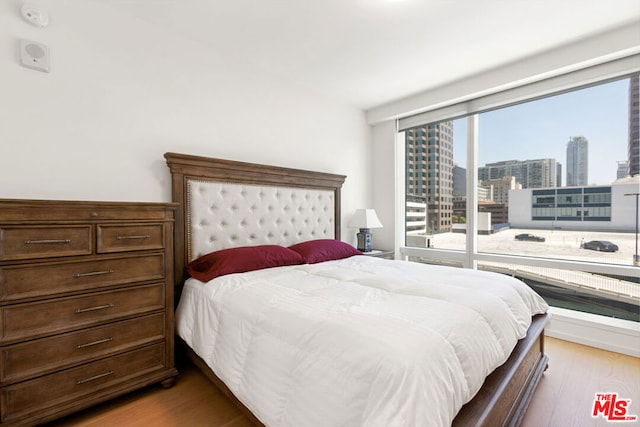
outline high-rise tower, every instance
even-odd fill
[[[521,184],[523,188],[538,188],[555,187],[558,182],[557,174],[559,170],[558,164],[554,158],[543,159],[527,160],[522,161],[518,160],[509,160],[486,164],[485,166],[478,168],[478,179],[483,181],[491,179],[499,179],[504,177],[513,176],[516,178],[517,182]]]
[[[566,155],[566,186],[584,186],[588,185],[588,140],[583,136],[577,136],[575,137],[571,137],[567,144]]]
[[[617,161],[617,164],[616,179],[625,178],[628,174],[628,161],[624,160],[626,161]]]
[[[629,87],[629,107],[628,160],[628,171],[629,175],[634,176],[640,174],[640,74],[636,74],[630,78]]]
[[[453,208],[453,127],[451,120],[410,129],[405,131],[406,161],[406,192],[407,202],[425,203],[427,216],[427,232],[445,232],[451,230],[451,219]]]

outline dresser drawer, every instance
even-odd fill
[[[121,284],[158,280],[163,279],[165,274],[164,268],[164,254],[150,254],[144,255],[105,258],[97,260],[53,263],[29,264],[0,267],[0,302],[6,302],[33,297],[44,297],[69,292],[88,290]]]
[[[19,227],[0,227],[0,260],[13,260],[69,256],[74,255],[87,255],[92,253],[92,227],[88,225],[80,225],[76,226],[41,226]]]
[[[6,343],[20,339],[35,338],[45,335],[67,331],[129,316],[148,312],[164,308],[164,283],[157,283],[128,288],[112,290],[107,292],[100,292],[78,297],[70,297],[31,303],[11,305],[0,308],[0,322],[1,332],[0,343]]]
[[[5,387],[1,391],[0,403],[3,409],[2,416],[2,423],[16,422],[52,407],[64,408],[66,404],[75,404],[84,399],[91,399],[102,392],[107,393],[109,387],[115,387],[135,378],[161,371],[165,368],[164,344],[160,343],[113,357],[35,379]]]
[[[97,253],[107,253],[138,250],[160,249],[164,247],[164,228],[163,224],[134,225],[125,225],[119,224],[115,225],[107,224],[99,224],[97,227]]]
[[[4,347],[1,351],[0,369],[0,384],[3,385],[31,378],[129,349],[134,347],[152,343],[164,339],[164,312],[150,315],[74,332]]]

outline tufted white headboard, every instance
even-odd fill
[[[308,189],[302,188],[217,182],[187,179],[187,226],[188,239],[187,243],[188,261],[210,252],[231,247],[270,244],[287,246],[306,240],[335,237],[334,217],[335,209],[333,192],[329,190]]]
[[[174,243],[176,284],[182,283],[186,263],[208,252],[231,247],[265,244],[276,244],[286,246],[306,240],[325,238],[340,238],[340,190],[346,176],[332,174],[172,153],[166,153],[165,157],[172,174],[172,199],[181,205],[176,216]]]

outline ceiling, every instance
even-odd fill
[[[322,94],[342,103],[366,110],[426,90],[629,23],[640,20],[640,2],[635,0],[474,0],[170,0],[96,0],[207,46],[215,53]]]

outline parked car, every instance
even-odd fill
[[[613,243],[609,241],[597,240],[593,240],[595,241],[590,241],[583,244],[583,248],[591,250],[609,252],[615,252],[619,250],[618,246]]]
[[[529,241],[544,242],[546,238],[526,233],[522,233],[524,234],[519,234],[515,236],[516,241],[517,240],[524,241]]]

